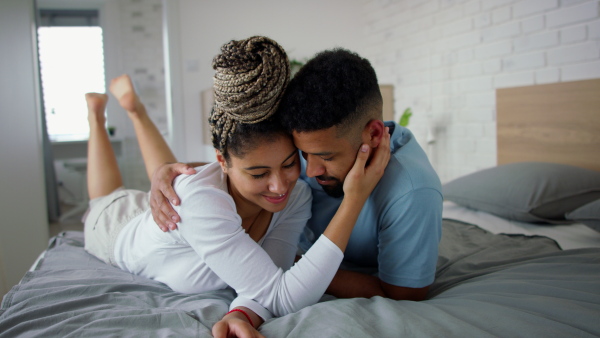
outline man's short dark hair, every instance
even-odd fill
[[[359,122],[364,121],[366,116],[376,114],[373,118],[381,118],[381,108],[382,100],[376,74],[369,61],[348,50],[338,48],[321,52],[305,64],[291,80],[280,104],[278,114],[283,124],[289,131],[306,132],[321,130],[336,126],[341,130],[345,130]]]

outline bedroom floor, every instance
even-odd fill
[[[83,231],[83,225],[81,221],[84,211],[80,211],[65,219],[56,222],[50,223],[49,228],[49,233],[50,237],[56,236],[59,233],[65,231],[74,231],[72,230]],[[61,214],[65,214],[76,207],[69,204],[61,203],[60,207],[61,209]]]

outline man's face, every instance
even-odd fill
[[[300,149],[307,163],[306,168],[306,173],[308,177],[315,177],[317,181],[328,195],[335,197],[339,197],[343,196],[343,183],[346,176],[354,164],[360,144],[353,145],[346,137],[337,137],[336,130],[336,126],[331,128],[308,132],[293,132],[294,142],[296,146]]]

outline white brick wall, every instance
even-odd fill
[[[120,56],[122,71],[131,76],[142,99],[145,104],[149,114],[157,125],[160,130],[166,130],[164,62],[163,56],[162,19],[162,0],[119,0],[121,36],[121,45]]]
[[[118,0],[120,11],[121,47],[120,56],[122,72],[130,75],[139,94],[146,107],[148,114],[160,130],[166,131],[167,127],[163,49],[162,24],[162,0]],[[150,186],[139,147],[135,138],[127,137],[123,143],[123,155],[120,159],[120,165],[125,187],[133,189],[147,190]]]
[[[600,77],[600,5],[598,0],[424,0],[420,1],[398,0],[370,0],[364,6],[367,22],[366,39],[369,43],[365,56],[372,61],[381,83],[395,84],[395,104],[396,118],[407,107],[412,107],[414,114],[409,126],[427,151],[443,182],[496,164],[495,91],[498,88],[569,81]],[[424,145],[429,126],[435,130],[436,142],[432,145]]]

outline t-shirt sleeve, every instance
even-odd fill
[[[242,230],[241,220],[235,211],[235,206],[230,196],[221,189],[177,189],[182,202],[176,209],[182,220],[178,227],[181,235],[215,274],[235,290],[242,299],[255,301],[276,316],[285,315],[317,302],[325,291],[336,272],[343,257],[341,250],[324,236],[313,247],[299,262],[286,272],[275,265],[267,253]]]
[[[419,288],[427,286],[433,282],[438,255],[438,247],[441,236],[442,208],[442,195],[434,189],[425,188],[412,191],[398,199],[395,203],[391,204],[382,220],[379,235],[379,278],[383,281],[390,284],[404,287]]]
[[[288,204],[284,210],[280,212],[272,230],[268,232],[261,246],[269,254],[275,265],[287,271],[293,265],[297,250],[299,238],[311,214],[312,194],[307,184],[302,181],[298,181],[291,195]]]

